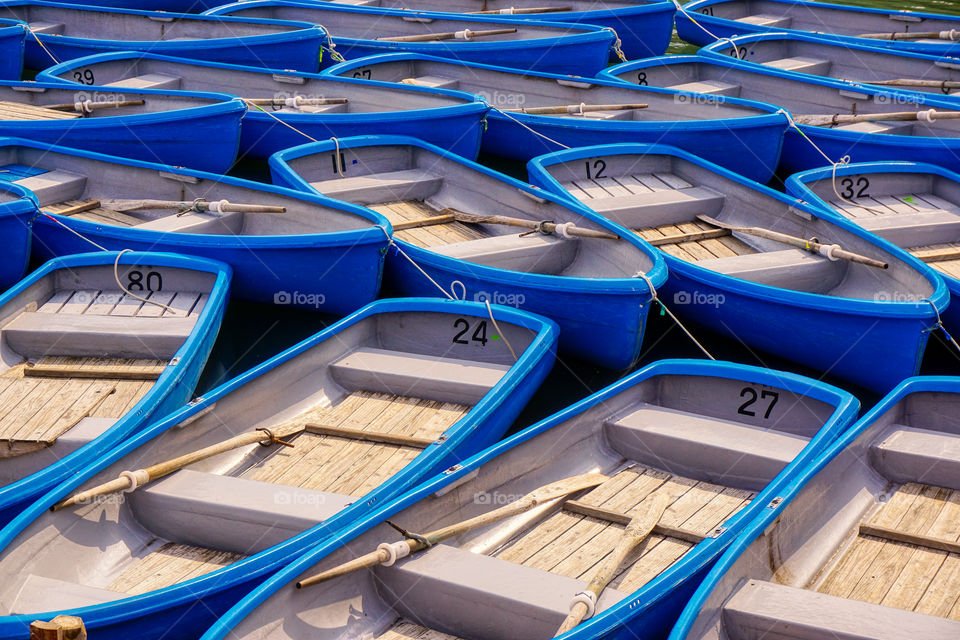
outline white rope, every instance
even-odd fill
[[[936,316],[936,324],[927,331],[931,332],[940,329],[950,344],[960,353],[960,345],[943,325],[939,311],[931,299],[926,299],[933,309]]]
[[[241,98],[249,107],[253,107],[276,121],[308,139],[314,142],[320,142],[314,138],[274,115],[247,99]]]
[[[467,293],[465,284],[459,280],[452,281],[450,286],[450,290],[453,295],[454,299],[462,300],[466,300]],[[457,286],[458,284],[461,290],[461,295],[457,296]]]
[[[122,249],[117,255],[114,265],[114,272],[115,280],[119,288],[127,295],[144,303],[150,304],[164,309],[170,312],[174,315],[181,313],[176,309],[165,304],[139,296],[133,293],[122,284],[119,275],[119,262],[121,257],[126,253],[134,251],[131,249]],[[183,310],[183,315],[187,315],[187,311]]]
[[[334,141],[335,145],[335,167],[337,172],[341,178],[346,178],[343,168],[342,158],[341,155],[339,141],[337,137],[331,137],[330,140]]]
[[[60,60],[57,59],[54,55],[44,44],[41,40],[38,35],[33,29],[26,25],[26,28],[30,33],[39,45],[44,52],[57,64],[61,64]]]
[[[394,240],[382,225],[375,225],[383,231],[388,240],[388,244],[394,248],[405,258],[438,289],[449,299],[456,300],[457,298],[447,291],[411,258]]]
[[[743,59],[740,55],[740,51],[735,42],[730,37],[721,37],[716,35],[697,21],[692,14],[687,11],[677,0],[672,0],[673,3],[677,10],[684,14],[692,23],[716,40],[729,42],[733,49],[736,57],[739,61]]]
[[[652,302],[656,302],[671,318],[700,350],[711,360],[716,360],[716,359],[695,336],[691,333],[658,296],[655,288],[652,282],[646,274],[642,272],[637,272],[634,277],[641,277],[648,285],[651,295]]]
[[[616,31],[611,27],[603,27],[602,30],[609,31],[614,35],[614,43],[610,46],[621,62],[627,62],[628,60],[622,49],[622,41]]]
[[[109,251],[108,249],[83,235],[62,222],[48,213],[41,211],[42,214],[49,219],[88,243],[103,251]]]
[[[499,336],[501,337],[508,348],[515,361],[519,360],[518,359],[517,355],[509,341],[499,326],[493,314],[489,300],[485,299],[484,301],[490,318]]]
[[[515,118],[509,113],[487,103],[487,105],[490,109],[499,113],[505,116],[512,121],[536,135],[556,145],[565,149],[569,149],[572,148],[537,131],[521,121]]]

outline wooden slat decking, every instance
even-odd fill
[[[105,588],[130,595],[138,595],[175,584],[204,575],[242,559],[242,555],[218,551],[174,543],[167,543],[157,550],[149,554],[128,568]]]
[[[674,174],[668,173],[636,173],[636,174],[588,179],[579,179],[561,185],[579,200],[588,201],[592,199],[644,194],[659,191],[691,188],[692,184]]]
[[[441,632],[426,628],[405,620],[401,620],[395,624],[383,634],[376,636],[374,640],[460,640],[459,638]]]
[[[956,620],[960,620],[960,555],[866,535],[858,535],[840,555],[837,561],[816,587],[818,592]],[[900,532],[923,535],[952,542],[960,541],[960,491],[912,483],[904,485],[880,508],[864,519],[867,524],[895,529]]]
[[[78,219],[103,224],[128,227],[139,225],[145,221],[129,214],[102,207],[96,207],[73,214],[63,214]],[[96,200],[71,200],[44,206],[43,210],[48,213],[57,214],[87,204],[94,204]]]
[[[912,247],[907,250],[912,254],[921,259],[925,256],[945,249],[955,249],[960,250],[960,242],[953,242],[919,247]],[[956,278],[960,278],[960,258],[953,260],[939,260],[928,264],[935,269],[945,274]]]
[[[432,247],[488,237],[488,233],[478,226],[456,222],[434,225],[397,231],[395,237],[421,247]],[[440,212],[430,207],[421,201],[406,201],[369,205],[370,208],[382,214],[393,223],[421,219],[440,215]]]
[[[74,119],[82,117],[80,113],[63,111],[22,103],[6,101],[0,101],[0,120],[55,120]]]
[[[419,448],[348,439],[336,436],[302,433],[292,439],[295,448],[281,447],[273,454],[245,472],[242,476],[255,480],[361,497],[400,470],[421,452]],[[470,410],[468,406],[358,390],[333,407],[316,407],[284,423],[285,425],[314,423],[346,428],[435,439]]]
[[[89,290],[59,290],[38,308],[38,313],[53,313],[79,315],[108,315],[130,317],[173,317],[175,313],[158,305],[143,301],[142,299],[159,303],[176,310],[178,317],[184,313],[197,317],[204,307],[209,294],[186,291],[151,291],[137,292],[139,298],[114,290],[109,291]]]
[[[667,492],[674,499],[660,523],[703,535],[707,535],[752,499],[752,493],[697,481],[638,466],[634,466],[617,474],[608,481],[583,496],[579,501],[630,515],[643,500],[657,492]],[[561,510],[497,550],[495,557],[585,581],[589,581],[597,567],[614,548],[625,527],[602,520]],[[611,587],[628,592],[635,590],[661,573],[693,547],[691,542],[652,534],[627,560],[611,583]]]
[[[729,257],[754,253],[758,252],[739,239],[732,236],[726,236],[717,238],[658,245],[658,248],[675,257],[691,262],[709,259]],[[638,234],[647,241],[665,237],[711,230],[716,228],[706,223],[697,221],[693,221],[686,223],[661,225],[661,226],[637,230]]]

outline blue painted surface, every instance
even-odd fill
[[[402,91],[446,96],[462,103],[414,110],[332,113],[296,113],[288,111],[273,113],[251,106],[243,118],[239,144],[241,154],[265,159],[275,152],[302,144],[311,138],[318,140],[380,133],[415,136],[466,157],[477,157],[488,106],[475,96],[463,92],[403,85]],[[261,69],[182,59],[159,55],[120,52],[92,56],[53,66],[37,75],[43,81],[75,84],[74,73],[79,69],[93,71],[95,78],[98,64],[109,64],[118,60],[147,59],[168,64],[171,72],[176,74],[176,67],[184,65],[206,67],[211,75],[222,69],[262,74],[277,78],[295,78],[317,79],[322,76],[286,71]],[[342,77],[338,82],[376,85],[395,90],[399,87],[391,83],[378,83]],[[278,93],[296,91],[296,83],[283,84],[278,82]],[[329,90],[335,94],[338,86],[332,82]]]
[[[485,152],[512,159],[526,161],[536,156],[562,149],[553,140],[569,147],[621,142],[655,143],[668,144],[699,154],[712,161],[760,182],[766,182],[772,177],[780,158],[782,141],[788,120],[774,105],[720,96],[697,96],[698,100],[749,107],[761,111],[755,116],[708,120],[658,121],[643,120],[619,121],[602,121],[517,113],[505,114],[492,111],[487,115],[487,127],[483,136],[482,147]],[[588,82],[598,85],[630,87],[636,92],[636,101],[641,104],[650,93],[672,96],[684,101],[691,94],[663,89],[630,85],[620,81],[590,78],[582,80],[556,74],[525,72],[523,76],[540,81]],[[411,59],[448,61],[433,57],[414,54],[377,56],[339,64],[325,71],[325,75],[349,76],[357,69],[375,69],[376,65]],[[470,74],[473,69],[483,69],[506,73],[520,74],[516,70],[488,65],[450,63],[452,77]]]
[[[839,438],[817,456],[803,469],[782,486],[779,496],[782,501],[774,508],[763,509],[740,534],[716,563],[693,594],[678,619],[669,636],[669,640],[683,640],[687,638],[693,624],[701,613],[706,602],[727,572],[758,537],[782,515],[792,501],[816,477],[819,472],[848,447],[863,446],[878,436],[877,420],[912,394],[931,393],[960,394],[960,378],[941,376],[922,376],[904,380]]]
[[[631,367],[639,356],[648,313],[652,303],[650,285],[657,289],[667,278],[666,264],[658,251],[636,236],[578,204],[573,204],[470,161],[418,140],[395,136],[366,136],[339,140],[339,148],[385,145],[407,145],[421,148],[460,164],[475,172],[493,177],[533,196],[557,202],[606,227],[640,249],[653,263],[646,275],[650,283],[641,278],[593,278],[545,275],[496,268],[454,259],[396,238],[393,242],[436,282],[455,295],[461,295],[468,300],[481,300],[493,293],[502,299],[517,300],[524,310],[550,317],[560,325],[560,348],[567,354],[610,369],[619,370]],[[395,248],[391,247],[384,276],[390,288],[405,295],[434,296],[439,294],[437,286]],[[299,147],[274,155],[270,162],[274,183],[313,193],[315,189],[289,166],[288,162],[296,158],[316,154],[329,154],[337,148],[331,140]]]
[[[464,61],[501,65],[518,69],[591,76],[607,65],[614,41],[614,33],[591,24],[570,24],[559,22],[544,23],[551,28],[570,30],[566,35],[537,38],[492,40],[447,40],[432,42],[401,42],[352,37],[339,32],[331,25],[332,39],[339,53],[348,60],[370,55],[397,52],[408,52],[435,55]],[[422,12],[336,5],[319,5],[315,3],[274,0],[255,0],[233,3],[205,12],[208,15],[268,15],[271,8],[289,7],[290,15],[297,15],[299,20],[325,22],[330,12],[343,13],[344,19],[352,22],[359,15],[368,17],[372,28],[379,18],[386,16],[409,16],[419,14],[432,22],[437,33],[457,30],[444,27],[443,20],[478,22],[478,30],[490,28],[489,23],[503,24],[503,28],[516,27],[518,21],[506,18],[430,12]],[[523,20],[519,23],[536,24],[533,20]],[[311,8],[316,12],[316,18],[311,18]],[[291,13],[293,8],[300,9],[296,14]]]
[[[101,456],[135,436],[150,422],[180,406],[191,397],[218,334],[229,294],[231,270],[227,265],[213,261],[167,253],[143,252],[128,252],[120,256],[119,263],[125,265],[148,264],[152,266],[185,269],[215,274],[216,279],[204,306],[191,333],[151,388],[127,413],[99,436],[51,465],[20,480],[0,487],[0,523],[6,524],[32,502],[92,463]],[[51,260],[0,296],[0,307],[12,302],[14,298],[41,280],[54,277],[57,271],[92,265],[113,265],[117,259],[115,251],[78,254]]]
[[[676,27],[679,38],[701,46],[711,44],[717,38],[728,38],[739,35],[774,31],[792,33],[811,33],[792,29],[772,28],[711,15],[723,11],[722,6],[729,0],[696,0],[683,5],[684,10],[706,29],[699,27],[682,11],[678,11],[676,17]],[[844,14],[873,14],[885,18],[890,15],[903,14],[915,17],[953,23],[952,27],[960,29],[960,16],[910,11],[897,11],[886,8],[873,8],[835,4],[805,0],[768,0],[786,6],[807,6],[817,9],[838,9],[844,12],[836,15],[837,24],[849,24],[849,18],[845,18]],[[960,54],[960,43],[947,41],[935,43],[901,40],[895,41],[831,34],[821,34],[821,37],[859,44],[888,47],[896,50],[913,51],[939,56]],[[896,31],[909,30],[909,22],[890,21]],[[933,30],[924,26],[913,30]]]
[[[779,171],[790,173],[823,166],[825,154],[836,162],[847,155],[853,163],[880,160],[904,160],[936,163],[951,168],[960,169],[960,138],[930,136],[883,134],[837,129],[821,126],[798,125],[801,132],[789,127],[784,135]],[[880,103],[901,105],[892,111],[907,111],[931,109],[952,110],[957,108],[956,99],[932,94],[877,87],[871,85],[855,84],[827,78],[781,71],[764,65],[746,64],[729,57],[703,56],[667,56],[613,66],[601,73],[601,77],[613,78],[634,85],[637,72],[643,69],[695,64],[723,68],[731,71],[778,78],[795,83],[794,91],[801,96],[805,89],[815,90],[848,91]],[[813,115],[833,113],[831,109],[822,108]],[[697,153],[695,149],[682,147]]]
[[[322,206],[345,211],[370,221],[370,225],[356,229],[320,233],[277,235],[230,235],[173,233],[109,225],[52,214],[37,215],[34,225],[34,251],[42,259],[91,250],[91,245],[84,237],[110,250],[169,251],[218,260],[231,265],[234,274],[232,292],[239,298],[271,304],[279,292],[323,295],[318,307],[310,301],[307,307],[330,313],[347,314],[375,299],[379,290],[389,225],[386,219],[370,210],[327,198],[235,178],[118,158],[20,140],[0,140],[0,149],[7,146],[26,146],[48,150],[45,166],[55,166],[56,153],[91,160],[90,179],[94,179],[100,162],[136,167],[153,174],[160,171],[287,196]]]
[[[790,206],[827,220],[895,255],[927,278],[934,290],[927,304],[845,298],[802,292],[757,283],[715,272],[664,253],[670,276],[660,295],[666,300],[674,300],[679,295],[697,295],[724,302],[720,304],[690,304],[681,308],[686,318],[751,346],[840,377],[872,390],[886,392],[906,377],[916,374],[937,313],[947,308],[949,293],[942,279],[928,266],[903,251],[848,222],[825,216],[819,208],[810,206],[683,151],[660,145],[629,145],[625,144],[588,147],[549,154],[531,161],[528,166],[530,180],[543,188],[571,199],[569,194],[545,169],[552,164],[600,155],[635,154],[661,154],[679,157],[756,191],[773,200],[774,207]]]
[[[225,94],[189,93],[193,97],[205,102],[197,106],[162,111],[120,115],[103,115],[101,110],[96,117],[49,120],[0,120],[0,137],[13,136],[50,144],[67,144],[74,148],[116,156],[173,165],[185,165],[203,171],[224,172],[230,168],[236,158],[240,140],[240,124],[246,110],[245,103]],[[108,96],[112,99],[123,99],[124,95],[135,94],[136,98],[163,100],[168,92],[139,89],[119,89],[112,87],[85,87],[81,92],[65,87],[63,83],[33,82],[0,82],[0,86],[55,90],[61,93],[64,103],[85,99],[97,100],[98,96]]]
[[[292,588],[289,584],[307,569],[352,539],[417,502],[460,480],[485,464],[496,464],[496,457],[552,428],[561,428],[565,422],[652,377],[686,375],[730,378],[787,390],[827,403],[835,408],[831,417],[803,450],[750,504],[724,523],[727,529],[716,538],[708,538],[640,589],[562,636],[565,640],[603,638],[656,638],[665,635],[679,613],[687,594],[695,588],[699,579],[747,524],[763,510],[772,497],[841,434],[856,418],[860,403],[851,395],[824,383],[797,375],[726,362],[697,360],[666,360],[653,363],[463,462],[456,472],[439,475],[331,536],[261,584],[217,621],[204,636],[203,640],[228,638],[233,627],[280,588]]]
[[[790,176],[785,184],[788,193],[822,209],[826,217],[847,220],[826,202],[817,196],[806,185],[812,182],[830,178],[834,175],[841,180],[842,176],[887,173],[914,173],[938,176],[960,185],[960,175],[936,165],[925,163],[901,162],[875,162],[843,165],[836,168],[835,173],[833,167],[824,167],[801,172]],[[951,303],[941,314],[945,327],[956,339],[960,339],[960,279],[938,271],[939,276],[943,279],[950,293]]]
[[[331,535],[347,527],[420,482],[465,457],[498,441],[551,369],[555,356],[557,329],[552,321],[510,308],[494,305],[493,312],[499,320],[530,329],[538,334],[517,361],[485,397],[446,432],[447,438],[430,445],[400,472],[328,520],[280,544],[211,573],[135,597],[74,610],[74,614],[82,617],[88,631],[98,638],[137,638],[141,640],[168,638],[173,628],[178,638],[197,637],[220,615],[263,580],[310,548],[329,540]],[[397,312],[447,313],[457,317],[489,318],[485,304],[433,299],[390,299],[371,304],[243,374],[220,385],[199,399],[166,416],[98,459],[83,466],[79,472],[36,501],[0,531],[0,549],[4,548],[26,527],[94,474],[135,452],[137,448],[211,406],[228,393],[244,391],[242,387],[327,339],[337,340],[337,334],[372,316]],[[0,617],[0,638],[21,638],[32,620],[57,615],[45,613]]]
[[[3,249],[3,258],[0,262],[0,293],[15,284],[23,277],[28,265],[31,253],[33,219],[36,213],[36,205],[30,197],[31,193],[25,189],[8,183],[4,180],[7,176],[0,168],[0,245]]]
[[[0,20],[0,80],[20,80],[23,69],[26,29],[25,25],[11,20]]]
[[[263,34],[214,38],[180,39],[153,41],[110,39],[113,34],[104,33],[101,38],[72,37],[68,26],[64,35],[39,34],[26,40],[25,63],[28,68],[39,70],[66,60],[112,51],[141,51],[173,56],[270,68],[285,68],[314,73],[320,68],[323,48],[329,44],[326,31],[317,25],[288,21],[283,22],[290,30]],[[41,0],[6,0],[0,7],[0,16],[29,21],[30,6],[60,8],[64,11],[65,22],[90,20],[81,12],[120,13],[142,16],[145,22],[151,18],[165,22],[174,21],[192,21],[198,23],[235,22],[238,28],[244,23],[261,23],[261,21],[238,18],[216,18],[193,14],[161,13],[128,9],[70,4],[65,5]]]

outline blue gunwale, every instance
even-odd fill
[[[499,305],[490,305],[498,320],[536,331],[535,337],[506,374],[468,413],[445,432],[447,436],[426,447],[414,460],[384,483],[331,518],[277,545],[208,574],[147,593],[108,603],[70,610],[83,618],[88,629],[121,623],[130,618],[143,618],[160,614],[177,606],[194,604],[205,597],[237,588],[284,566],[295,556],[363,517],[365,513],[392,499],[424,478],[459,460],[462,452],[457,449],[484,435],[479,432],[490,422],[500,420],[505,400],[511,396],[528,397],[546,376],[553,364],[558,330],[555,323],[543,317]],[[98,458],[89,462],[75,475],[63,481],[23,510],[0,531],[0,550],[4,549],[29,524],[87,479],[168,430],[211,407],[221,398],[366,318],[384,313],[416,311],[446,313],[489,319],[488,307],[481,303],[447,300],[436,298],[396,298],[376,301],[212,390],[160,419]],[[37,615],[0,616],[0,638],[21,634]],[[510,423],[499,425],[506,430]]]
[[[689,360],[674,359],[657,361],[488,448],[425,482],[338,532],[325,542],[317,545],[262,583],[221,617],[201,639],[214,640],[227,637],[235,625],[272,594],[295,579],[308,568],[355,537],[417,502],[463,479],[501,454],[590,409],[645,380],[656,376],[683,375],[731,378],[785,389],[832,405],[836,408],[825,425],[793,461],[742,510],[725,522],[726,531],[716,538],[708,538],[692,549],[679,561],[627,598],[576,627],[561,637],[568,640],[598,638],[626,624],[664,600],[687,580],[704,572],[756,515],[763,511],[784,486],[856,419],[860,404],[853,395],[825,383],[794,374],[723,361]]]
[[[7,192],[18,199],[0,203],[0,239],[4,244],[4,259],[0,267],[0,293],[20,281],[23,277],[29,264],[31,252],[33,218],[36,212],[36,208],[31,192],[20,186],[0,180],[0,192]],[[5,236],[12,228],[17,237]]]

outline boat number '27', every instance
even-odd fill
[[[469,339],[466,337],[469,333],[471,328],[470,322],[464,318],[458,318],[454,323],[454,328],[460,331],[454,335],[452,342],[456,344],[470,344],[471,342],[478,343],[482,346],[486,346],[488,341],[487,334],[487,320],[481,320],[474,329]],[[493,339],[499,339],[495,335]]]
[[[755,389],[751,387],[744,387],[740,392],[739,397],[746,400],[739,407],[737,413],[741,415],[756,417],[760,407],[753,407],[759,401],[767,401],[767,405],[762,417],[769,420],[772,411],[779,398],[779,393],[771,390],[763,390],[759,392]]]

